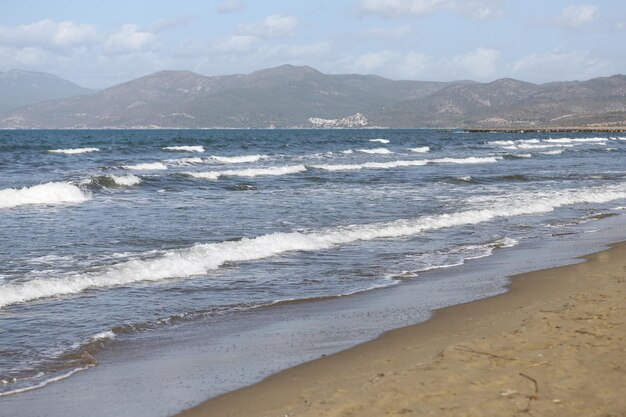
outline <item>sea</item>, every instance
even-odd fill
[[[626,138],[618,133],[563,132],[471,133],[460,130],[392,130],[386,129],[272,130],[66,130],[0,131],[0,412],[11,398],[42,395],[52,387],[108,367],[106,363],[155,349],[202,345],[197,338],[206,334],[205,347],[227,334],[240,363],[267,363],[264,367],[221,379],[215,375],[207,382],[216,394],[251,383],[289,365],[362,341],[364,336],[341,330],[294,347],[286,360],[268,363],[256,349],[258,337],[232,341],[238,331],[269,315],[275,328],[291,318],[278,313],[287,307],[319,311],[329,299],[338,310],[364,294],[374,294],[383,306],[386,292],[429,281],[413,304],[422,316],[405,316],[402,325],[428,318],[434,307],[462,302],[504,290],[505,276],[489,281],[489,291],[455,281],[445,272],[529,244],[565,236],[573,242],[593,231],[593,223],[612,217],[614,228],[623,228],[626,205]],[[153,415],[168,415],[210,395],[197,389],[183,403],[160,407]],[[321,336],[332,325],[320,320],[310,323]],[[194,352],[206,363],[212,352],[208,350]],[[177,375],[175,363],[167,375]]]

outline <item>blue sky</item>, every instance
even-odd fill
[[[0,71],[13,68],[49,72],[88,87],[101,88],[164,69],[190,70],[206,75],[245,73],[282,64],[309,65],[328,73],[353,73],[376,74],[395,79],[440,80],[471,79],[484,82],[507,76],[533,82],[581,79],[626,72],[626,1],[498,0],[207,0],[186,0],[66,1],[4,0],[0,3]]]

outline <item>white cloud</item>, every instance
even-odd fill
[[[360,55],[350,62],[343,63],[353,66],[352,72],[367,73],[374,73],[397,79],[417,79],[444,80],[465,79],[490,80],[495,76],[498,65],[499,51],[489,48],[478,48],[463,54],[451,57],[435,57],[414,51],[406,53],[389,50],[370,52]]]
[[[311,65],[311,60],[317,58],[328,56],[332,52],[333,44],[327,41],[310,44],[304,44],[296,46],[292,45],[277,45],[267,48],[263,48],[259,50],[259,55],[266,55],[271,57],[275,60],[273,64],[278,65],[282,64],[286,61],[292,62],[294,60],[303,60],[303,64]]]
[[[599,7],[592,5],[574,5],[565,8],[561,13],[558,22],[562,27],[570,29],[578,29],[593,22],[597,16],[599,11]]]
[[[223,14],[241,11],[245,9],[245,5],[242,1],[238,0],[224,0],[217,8],[218,13]]]
[[[570,51],[560,48],[554,50],[538,54],[529,54],[516,61],[512,66],[511,71],[512,76],[537,82],[542,82],[551,81],[558,77],[559,80],[565,80],[586,79],[595,77],[604,74],[610,73],[612,69],[608,61],[594,55],[587,51]]]
[[[122,26],[116,31],[110,34],[104,43],[105,51],[110,54],[120,54],[137,52],[151,46],[156,41],[156,36],[151,32],[140,30],[137,25],[131,24],[127,24]]]
[[[78,24],[70,21],[56,22],[48,19],[44,19],[35,23],[10,27],[8,26],[0,26],[0,45],[18,47],[38,47],[48,49],[66,49],[74,47],[84,46],[98,42],[101,38],[95,26],[87,24]]]
[[[499,53],[497,50],[489,48],[478,48],[463,55],[452,58],[451,63],[452,67],[460,71],[459,75],[466,74],[466,76],[462,76],[462,78],[467,77],[481,79],[488,79],[494,76],[496,72]]]
[[[359,8],[361,12],[371,14],[376,14],[389,17],[396,16],[402,16],[407,14],[414,15],[425,15],[445,6],[448,1],[446,0],[361,0]]]
[[[501,0],[475,0],[471,1],[463,0],[360,0],[358,8],[361,14],[369,14],[389,17],[423,16],[439,10],[449,10],[469,16],[475,19],[481,20],[499,17],[502,13],[499,7]]]
[[[254,36],[242,35],[234,35],[225,39],[213,43],[209,48],[210,51],[225,54],[241,55],[242,54],[249,53],[253,48],[259,42],[259,38]]]
[[[373,27],[366,29],[363,33],[364,37],[382,40],[392,40],[401,39],[413,32],[412,28],[408,26],[400,26],[402,27],[385,28],[377,27]]]
[[[242,24],[237,27],[237,35],[244,35],[260,37],[264,38],[281,37],[289,36],[293,35],[299,24],[299,22],[297,18],[293,16],[275,15],[268,15],[262,22],[250,24]]]

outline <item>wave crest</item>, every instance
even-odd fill
[[[77,186],[67,182],[50,182],[29,187],[25,187],[17,189],[13,188],[4,189],[0,190],[0,208],[11,208],[24,205],[52,205],[81,203],[86,201],[90,198],[88,194],[82,190]]]
[[[41,298],[80,293],[87,289],[119,286],[141,281],[153,281],[202,275],[227,263],[257,260],[279,255],[286,252],[326,250],[337,246],[376,239],[406,237],[429,231],[458,226],[477,224],[500,218],[546,213],[566,205],[588,203],[602,203],[626,198],[626,185],[563,190],[551,193],[528,193],[510,198],[489,208],[468,210],[412,219],[405,219],[388,222],[346,226],[306,233],[296,232],[280,232],[232,241],[204,244],[197,244],[192,247],[169,251],[156,258],[141,260],[129,260],[109,267],[98,273],[86,273],[54,279],[35,279],[30,281],[0,285],[0,307]],[[514,243],[507,241],[499,243],[499,247]]]

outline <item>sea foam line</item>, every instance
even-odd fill
[[[267,155],[250,155],[228,156],[217,156],[213,155],[206,159],[211,162],[215,162],[227,164],[247,163],[256,162],[260,160],[267,159]]]
[[[190,145],[186,146],[168,146],[163,148],[163,150],[171,151],[184,152],[196,152],[200,153],[205,152],[205,148],[203,146],[193,145]]]
[[[167,166],[161,162],[154,162],[150,163],[141,163],[133,165],[129,165],[123,166],[123,168],[131,170],[166,170]]]
[[[429,164],[471,164],[494,163],[504,158],[501,157],[497,157],[477,157],[455,158],[424,159],[422,160],[400,160],[385,162],[371,162],[351,164],[331,164],[311,165],[310,168],[319,169],[330,171],[342,171],[368,169],[389,169],[402,167],[421,166]]]
[[[67,155],[76,154],[80,154],[84,153],[97,152],[101,150],[98,148],[93,147],[90,147],[86,148],[80,148],[60,149],[56,149],[47,151],[50,153],[61,154],[69,154]]]
[[[132,186],[140,184],[142,181],[140,177],[130,174],[122,176],[112,175],[107,176],[116,184],[122,186]]]
[[[254,168],[234,170],[213,171],[201,172],[186,172],[183,174],[197,178],[208,179],[214,180],[224,176],[250,177],[263,176],[278,176],[297,173],[306,171],[308,169],[303,165],[295,165],[291,166],[287,166],[263,168]]]
[[[43,298],[80,293],[88,289],[114,287],[142,281],[154,281],[203,275],[228,263],[251,261],[273,257],[287,252],[327,250],[338,246],[377,239],[413,236],[424,232],[459,226],[483,223],[500,218],[546,213],[566,205],[589,203],[602,203],[626,198],[626,184],[612,186],[591,187],[582,189],[568,189],[547,193],[532,192],[514,195],[487,208],[466,210],[452,213],[386,222],[336,227],[307,233],[297,232],[279,232],[240,240],[195,245],[191,247],[168,251],[153,259],[135,259],[108,266],[100,272],[82,273],[58,278],[38,279],[17,283],[0,284],[0,308],[17,303],[21,303]]]
[[[357,149],[356,151],[363,153],[370,154],[392,154],[393,152],[386,148],[366,148],[362,149]]]
[[[25,205],[53,205],[79,203],[86,201],[90,198],[89,194],[85,192],[75,185],[67,182],[50,182],[29,187],[25,187],[17,189],[13,188],[4,189],[0,190],[0,208],[10,208]]]

